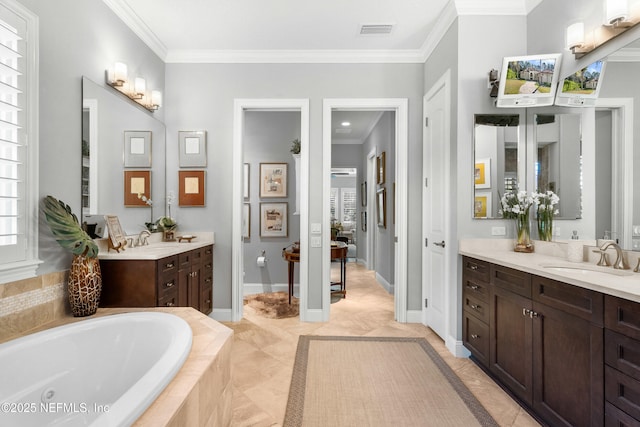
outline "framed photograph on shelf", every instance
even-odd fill
[[[492,216],[492,195],[490,191],[476,191],[474,199],[474,218],[486,218]]]
[[[283,198],[287,197],[287,163],[260,163],[260,198]]]
[[[108,231],[109,245],[112,248],[118,249],[122,247],[126,244],[126,237],[121,227],[118,216],[112,215],[105,215],[104,220],[106,227]]]
[[[386,228],[386,188],[382,188],[377,190],[376,196],[377,204],[376,208],[377,214],[377,223],[378,227]]]
[[[179,131],[179,167],[207,167],[206,142],[206,131]]]
[[[384,151],[376,158],[377,172],[377,184],[381,184],[380,185],[385,183],[386,175],[386,155]]]
[[[491,174],[490,165],[490,159],[476,159],[475,163],[474,172],[475,188],[490,188],[491,184],[490,181]]]
[[[144,196],[148,199],[152,199],[150,191],[151,185],[150,181],[151,175],[151,170],[124,170],[124,206],[129,207],[148,207],[147,203],[138,195]]]
[[[244,163],[243,166],[243,195],[244,199],[248,199],[250,196],[250,164],[248,163]]]
[[[205,206],[205,171],[201,170],[192,170],[182,171],[179,171],[179,206]]]
[[[367,182],[365,181],[364,180],[361,184],[360,192],[361,204],[362,207],[366,207],[367,205]]]
[[[250,203],[245,203],[244,202],[243,207],[242,234],[244,239],[248,239],[250,238],[250,234],[251,216],[250,217],[251,208]]]
[[[125,168],[147,168],[151,167],[151,131],[124,131],[124,154],[123,159]]]
[[[273,203],[269,202],[260,202],[260,237],[288,237],[288,203],[286,202]]]

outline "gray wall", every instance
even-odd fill
[[[300,138],[301,113],[297,112],[265,111],[250,111],[245,113],[245,122],[243,148],[244,152],[244,163],[250,163],[250,198],[244,201],[251,203],[251,231],[250,238],[244,240],[244,284],[288,284],[287,264],[281,257],[282,250],[293,242],[300,240],[300,215],[294,215],[296,181],[293,156],[290,151],[293,139]],[[288,202],[288,237],[260,237],[260,202]],[[287,198],[260,198],[260,191],[259,179],[260,163],[288,163]],[[256,259],[264,250],[268,259],[267,264],[263,269],[257,266]],[[299,283],[299,268],[295,268],[295,283]],[[271,288],[265,287],[266,292]]]
[[[207,198],[213,201],[204,209],[180,211],[181,221],[206,230],[215,230],[216,237],[214,283],[214,308],[231,308],[231,199],[233,120],[233,103],[235,98],[308,98],[310,102],[310,200],[309,204],[310,222],[322,222],[322,200],[318,196],[322,190],[322,99],[330,98],[409,98],[409,159],[417,159],[421,152],[421,102],[423,71],[422,64],[166,64],[166,115],[168,154],[167,169],[176,170],[175,156],[171,151],[176,142],[177,132],[183,129],[204,129],[208,131],[209,151],[208,181],[221,184],[208,186]],[[321,248],[309,248],[309,309],[321,308],[322,285],[321,280]],[[415,256],[409,261],[408,300],[420,298],[420,265]],[[409,229],[419,229],[421,222],[419,201],[409,205]],[[419,237],[409,241],[409,254],[419,252]],[[419,183],[410,179],[409,194],[419,193]],[[421,173],[414,160],[409,166],[409,176]],[[167,188],[176,187],[175,179],[169,171]]]
[[[49,194],[61,199],[71,206],[76,215],[80,213],[81,197],[81,77],[86,76],[97,82],[103,82],[106,69],[117,60],[128,64],[130,74],[143,75],[147,80],[147,86],[164,91],[164,63],[124,25],[101,0],[59,0],[55,1],[39,0],[18,0],[26,7],[39,16],[39,86],[40,106],[39,110],[40,132],[39,157],[39,191],[41,198]],[[38,274],[69,269],[71,256],[56,243],[41,215],[39,234],[39,258],[44,261],[38,269]],[[163,109],[155,114],[162,120]]]

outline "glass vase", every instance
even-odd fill
[[[539,240],[544,241],[551,241],[553,233],[553,216],[546,211],[542,212],[538,212],[537,223],[538,232],[538,236]]]
[[[514,251],[519,252],[530,253],[534,251],[534,247],[530,235],[530,228],[529,215],[528,214],[524,215],[519,215],[515,220],[516,237]]]

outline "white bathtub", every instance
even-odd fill
[[[47,330],[0,344],[0,426],[126,426],[132,424],[157,397],[180,369],[191,349],[192,332],[186,321],[172,314],[157,312],[135,312],[94,318]]]

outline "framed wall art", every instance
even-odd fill
[[[243,206],[243,213],[242,230],[242,234],[244,239],[249,239],[250,237],[250,231],[251,217],[250,215],[251,209],[250,203],[244,203]]]
[[[143,195],[148,199],[152,199],[150,191],[151,187],[150,179],[151,179],[151,170],[124,170],[124,206],[129,207],[148,207],[147,203],[138,195]]]
[[[377,214],[377,223],[378,227],[386,228],[386,188],[382,188],[377,191],[376,196],[377,204],[376,208]]]
[[[474,170],[475,188],[490,188],[491,185],[490,180],[491,175],[490,164],[490,159],[476,159]]]
[[[260,163],[260,198],[283,198],[287,197],[287,163]]]
[[[205,206],[205,171],[201,170],[194,170],[182,171],[179,171],[179,206]]]
[[[492,203],[491,192],[489,191],[484,191],[482,192],[476,192],[474,200],[474,218],[486,218],[492,216],[492,211],[491,207]]]
[[[207,167],[206,142],[206,131],[179,131],[179,167]]]
[[[244,163],[243,166],[243,195],[244,199],[248,199],[250,196],[250,164],[248,163]]]
[[[286,202],[274,203],[268,202],[260,202],[260,237],[288,237],[288,203]]]
[[[380,185],[385,183],[386,175],[386,155],[384,151],[376,158],[377,172],[377,184],[381,184]]]
[[[151,167],[151,131],[124,131],[124,154],[123,159],[125,168],[131,167],[136,168],[144,168]]]

